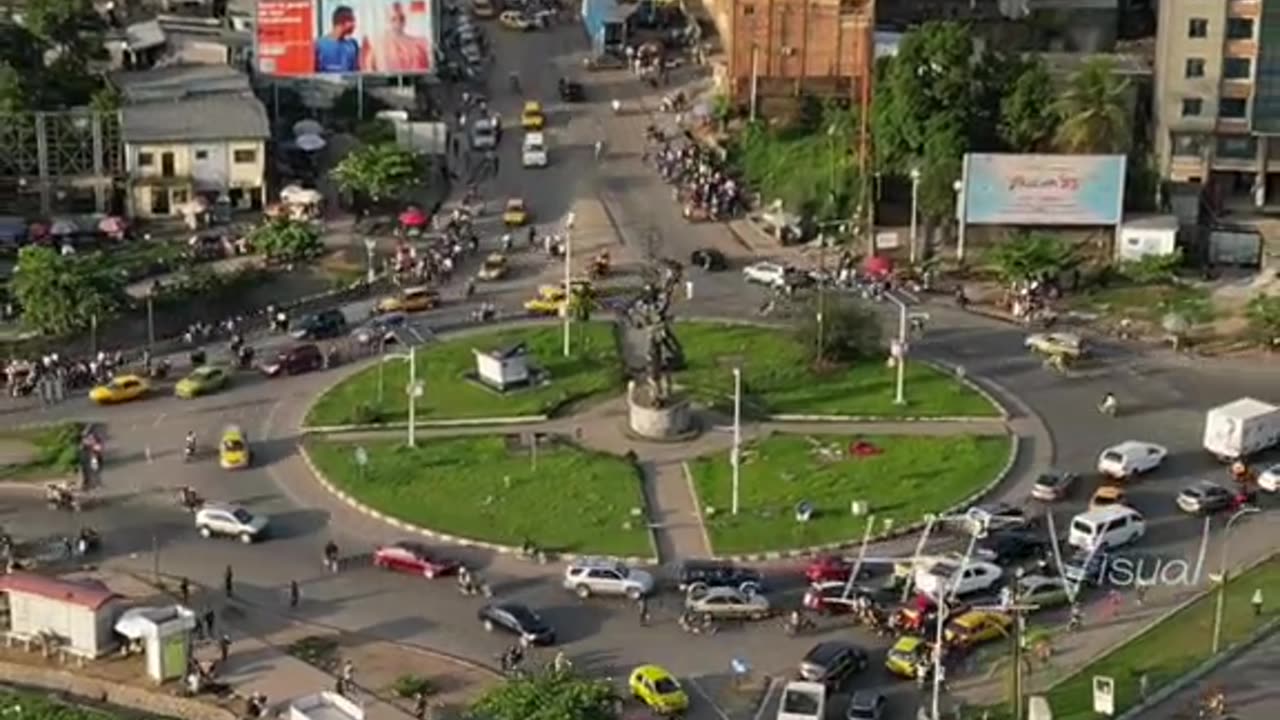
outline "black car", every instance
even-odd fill
[[[758,571],[726,562],[702,560],[687,560],[681,564],[678,574],[678,586],[683,593],[693,586],[720,587],[733,587],[745,592],[760,592],[764,590],[763,577]]]
[[[887,698],[879,692],[864,690],[859,690],[853,694],[846,712],[846,720],[882,720],[887,704]]]
[[[692,252],[690,258],[690,264],[707,272],[718,272],[727,269],[728,264],[726,258],[720,251],[710,248],[701,248]]]
[[[304,317],[291,334],[296,339],[324,339],[338,337],[346,332],[346,318],[340,310],[333,309],[320,312]]]
[[[1039,560],[1049,557],[1052,551],[1046,539],[1031,531],[1020,529],[994,533],[981,546],[991,557],[993,562],[1002,565],[1029,560]]]
[[[478,616],[486,630],[491,632],[500,629],[519,637],[522,643],[529,645],[550,645],[555,643],[555,632],[541,617],[524,605],[515,603],[487,604],[479,610]]]
[[[802,679],[811,682],[822,683],[832,690],[837,690],[854,674],[866,669],[868,662],[867,653],[860,647],[847,643],[836,641],[826,641],[816,645],[805,655],[800,664],[799,674]]]
[[[558,83],[558,91],[560,99],[565,102],[580,102],[584,100],[585,96],[584,88],[581,83],[561,78]]]

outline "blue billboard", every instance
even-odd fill
[[[970,224],[1009,225],[1117,225],[1122,221],[1126,163],[1124,155],[979,154],[970,154],[965,157],[963,194],[963,222]]]

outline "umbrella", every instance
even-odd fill
[[[80,230],[74,221],[67,219],[55,219],[49,230],[50,234],[56,237],[74,235]]]
[[[324,131],[323,126],[318,122],[312,119],[301,119],[293,125],[293,133],[297,138],[306,135],[322,135]]]
[[[428,222],[428,216],[420,209],[415,207],[411,207],[403,211],[399,216],[399,220],[401,224],[407,227],[420,227],[425,226]]]
[[[893,269],[893,263],[891,259],[884,256],[877,255],[868,257],[863,264],[863,269],[868,275],[873,276],[883,277],[892,273]]]
[[[302,150],[306,152],[314,152],[326,147],[326,141],[320,136],[316,134],[304,134],[296,137],[295,144]]]
[[[103,233],[109,235],[116,235],[124,233],[127,228],[127,222],[124,218],[117,216],[108,216],[101,219],[98,224],[98,230]]]

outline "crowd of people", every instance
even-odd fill
[[[647,134],[649,142],[655,147],[651,154],[658,171],[665,181],[674,186],[673,197],[682,204],[684,217],[689,220],[704,219],[718,221],[736,216],[745,211],[746,207],[742,186],[739,180],[732,176],[716,153],[699,145],[691,133],[685,130],[680,137],[671,137],[654,126],[649,126]]]

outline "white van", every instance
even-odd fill
[[[1138,540],[1145,534],[1145,520],[1139,512],[1130,507],[1122,505],[1110,505],[1079,514],[1072,520],[1068,541],[1071,546],[1090,551],[1116,548]]]

